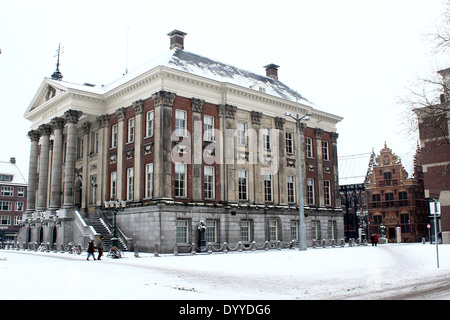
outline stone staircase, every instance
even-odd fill
[[[91,226],[92,226],[97,233],[104,237],[103,242],[104,247],[104,251],[108,251],[112,246],[113,228],[106,225],[103,219],[99,218],[89,218],[85,221]],[[118,236],[119,240],[119,244],[118,249],[122,251],[127,251],[128,249],[125,244],[120,237],[121,236]]]

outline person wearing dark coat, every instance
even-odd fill
[[[375,233],[374,237],[374,241],[376,247],[378,242],[378,237]]]
[[[89,261],[89,257],[92,255],[92,257],[95,261],[96,260],[94,254],[95,251],[94,242],[92,239],[89,243],[87,252],[88,252],[87,260]]]
[[[103,241],[104,237],[102,236],[100,236],[99,242],[97,244],[98,253],[98,257],[97,260],[101,260],[101,258],[103,254]]]

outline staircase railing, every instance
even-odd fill
[[[119,226],[116,226],[119,240],[122,244],[125,250],[128,250],[132,245],[132,238],[128,237],[122,230]],[[100,219],[108,230],[109,230],[110,234],[112,234],[113,226],[110,221],[110,220],[107,216],[103,211],[99,211],[100,213]]]

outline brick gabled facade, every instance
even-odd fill
[[[372,172],[369,176],[369,182],[366,187],[368,198],[369,226],[369,236],[373,234],[377,234],[379,238],[386,236],[389,242],[397,242],[398,232],[401,232],[401,242],[418,242],[423,237],[427,236],[428,206],[424,196],[423,182],[420,176],[420,166],[416,166],[416,172],[412,178],[408,178],[408,174],[403,167],[400,159],[385,145],[378,156],[375,159]]]

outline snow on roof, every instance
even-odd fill
[[[26,180],[15,163],[0,161],[0,175],[12,175],[12,180],[10,181],[3,181],[3,184],[14,185],[27,185],[27,181]]]
[[[371,168],[373,160],[373,153],[364,153],[355,155],[343,156],[338,158],[338,165],[339,185],[346,185],[361,184],[365,183],[368,173]]]
[[[136,78],[157,67],[162,66],[200,76],[217,81],[234,84],[246,88],[256,88],[258,85],[264,88],[267,94],[292,101],[297,101],[312,107],[314,104],[281,82],[265,76],[260,75],[220,62],[192,53],[179,49],[175,49],[169,51],[137,68],[108,84],[99,86],[83,85],[62,81],[48,80],[57,83],[61,83],[73,89],[86,91],[97,94],[103,94],[112,90]]]

